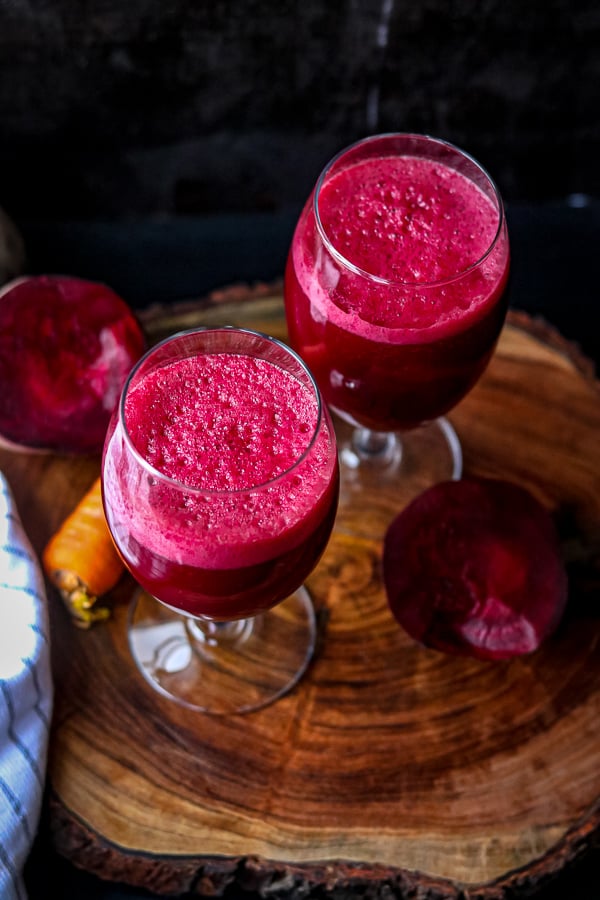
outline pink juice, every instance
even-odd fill
[[[113,421],[104,456],[104,496],[108,522],[123,559],[141,585],[151,594],[171,606],[197,616],[224,620],[244,617],[274,605],[298,588],[321,556],[332,529],[337,504],[338,472],[332,426],[326,409],[315,437],[318,415],[317,398],[291,374],[267,360],[237,354],[211,353],[172,361],[144,374],[128,392],[123,413],[132,445],[150,467],[133,464],[119,420]]]
[[[349,164],[324,180],[317,202],[327,246],[317,226],[313,198],[309,199],[298,222],[286,266],[285,305],[291,343],[309,365],[329,405],[354,422],[379,431],[406,430],[444,414],[462,398],[480,377],[490,358],[506,315],[509,250],[504,224],[497,237],[501,213],[484,191],[461,173],[440,162],[414,156],[383,156]]]

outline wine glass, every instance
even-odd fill
[[[102,466],[103,499],[109,528],[122,559],[141,587],[129,609],[128,634],[131,652],[145,679],[158,691],[188,708],[215,714],[241,713],[261,708],[290,690],[305,672],[315,649],[316,621],[314,606],[303,582],[316,565],[328,542],[336,513],[339,479],[335,431],[312,375],[294,351],[276,339],[251,330],[226,326],[183,331],[157,344],[133,367],[106,435]]]
[[[368,137],[339,152],[323,169],[296,225],[286,267],[284,298],[290,343],[308,363],[335,418],[342,472],[338,527],[375,536],[398,508],[433,483],[462,476],[461,442],[446,415],[468,393],[486,369],[506,317],[509,268],[509,244],[502,199],[491,177],[471,156],[451,144],[426,135],[393,133]]]

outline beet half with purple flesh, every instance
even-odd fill
[[[407,633],[421,644],[443,652],[495,661],[532,652],[557,628],[567,603],[568,581],[557,533],[551,515],[529,491],[509,481],[487,478],[468,478],[440,483],[422,493],[399,514],[389,527],[384,540],[383,572],[390,610]]]
[[[16,280],[5,286],[0,293],[0,438],[21,447],[78,453],[95,453],[101,450],[108,424],[129,371],[144,351],[145,343],[142,329],[129,306],[113,291],[105,285],[67,276],[35,276]]]

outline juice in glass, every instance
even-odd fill
[[[354,148],[339,155],[323,172],[297,223],[286,267],[285,302],[290,341],[311,368],[329,405],[349,422],[382,432],[407,430],[446,414],[470,390],[487,366],[506,315],[509,249],[501,201],[483,172],[469,157],[475,177],[445,160],[445,143],[426,138],[405,136],[409,151],[391,153],[386,136],[371,140],[372,153],[363,159]]]
[[[317,396],[292,374],[271,361],[237,353],[205,353],[169,361],[142,374],[124,394],[121,425],[115,418],[107,438],[104,459],[104,494],[108,523],[124,561],[142,587],[165,604],[192,616],[217,621],[239,619],[270,608],[296,589],[317,563],[329,538],[337,506],[338,470],[334,436],[327,410],[320,406]]]

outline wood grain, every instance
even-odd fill
[[[588,362],[548,326],[511,312],[492,363],[481,382],[451,416],[463,444],[466,472],[503,476],[527,486],[555,513],[569,565],[571,598],[560,631],[532,656],[495,664],[450,657],[416,646],[396,624],[388,611],[381,579],[381,541],[336,530],[323,559],[309,582],[321,619],[320,649],[312,667],[296,692],[252,715],[217,718],[194,714],[154,694],[133,668],[125,635],[127,603],[134,583],[126,575],[111,596],[112,620],[83,633],[73,626],[58,597],[49,589],[56,695],[49,767],[47,820],[56,848],[76,864],[105,877],[167,893],[188,890],[219,897],[230,884],[277,896],[344,896],[456,898],[503,898],[523,896],[570,865],[598,841],[600,830],[600,402],[600,389]],[[0,466],[11,484],[33,545],[38,552],[98,472],[99,460],[0,452]],[[210,297],[209,302],[146,311],[142,318],[150,340],[195,324],[242,323],[285,338],[281,298],[263,286],[251,293],[244,287]]]

